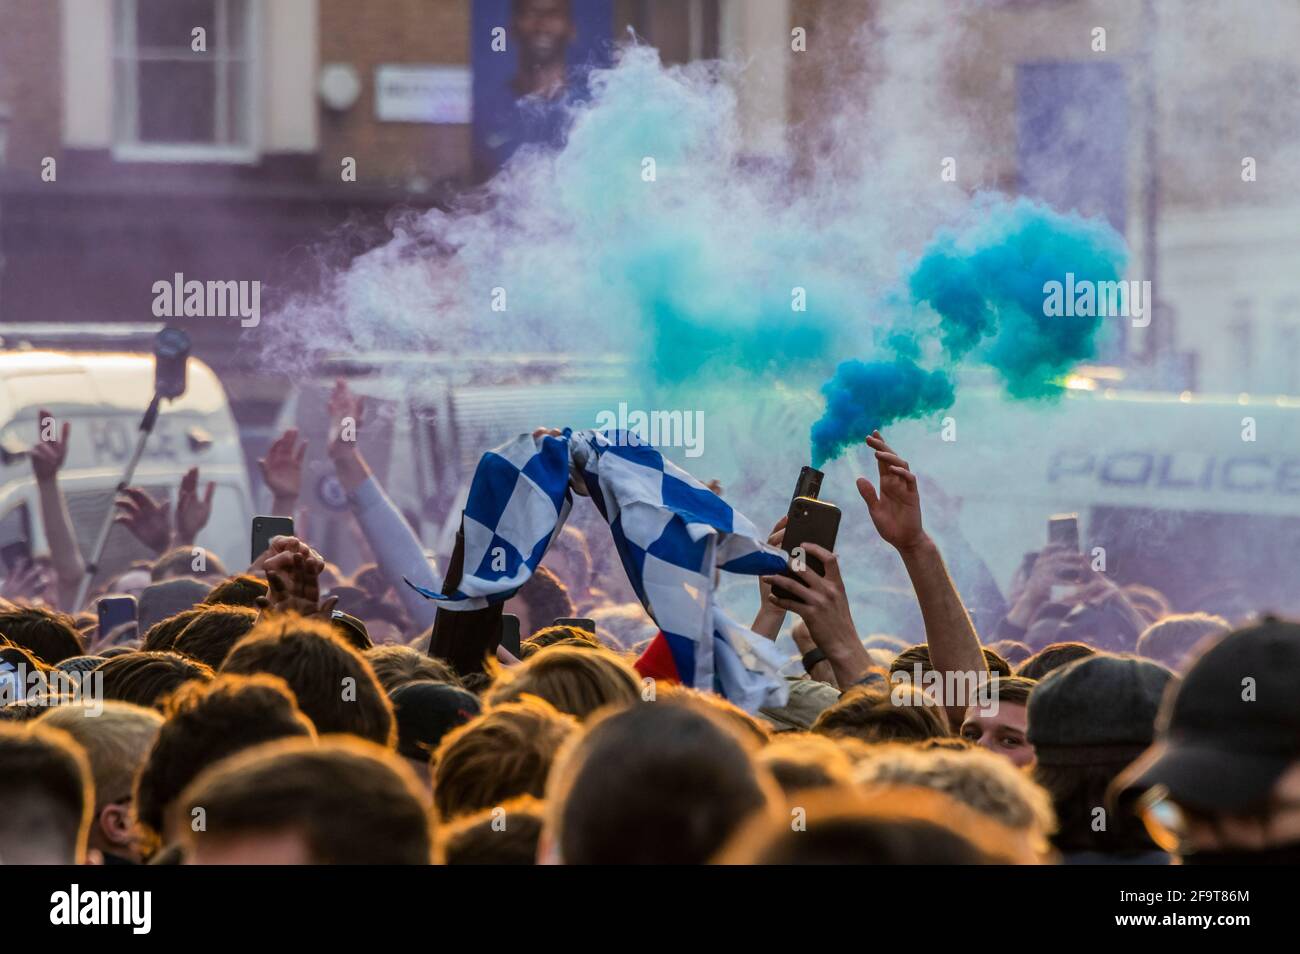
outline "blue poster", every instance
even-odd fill
[[[564,141],[570,106],[587,98],[586,76],[591,69],[610,65],[612,54],[612,0],[474,0],[471,29],[471,60],[473,72],[473,147],[476,172],[485,179],[502,166],[524,144],[559,145]]]

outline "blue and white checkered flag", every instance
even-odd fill
[[[524,435],[480,458],[463,514],[464,572],[455,591],[443,594],[416,588],[451,611],[477,609],[510,599],[534,572],[569,514],[574,492],[590,497],[608,523],[630,583],[662,634],[648,652],[658,654],[657,671],[671,670],[684,685],[716,691],[749,711],[786,703],[786,685],[778,670],[785,660],[771,641],[730,620],[714,603],[716,570],[754,575],[779,572],[787,565],[784,552],[767,544],[749,520],[647,443],[623,431],[566,431],[562,437]]]

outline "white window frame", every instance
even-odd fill
[[[263,13],[261,0],[247,0],[246,49],[244,56],[247,72],[244,87],[244,108],[248,126],[248,142],[240,144],[222,143],[158,143],[123,140],[119,109],[138,110],[137,86],[138,72],[129,88],[122,89],[122,61],[129,57],[133,66],[137,61],[135,36],[137,0],[114,0],[112,32],[113,118],[111,132],[113,139],[112,154],[115,160],[127,162],[151,162],[253,164],[259,159],[262,120],[260,94],[262,86],[261,51]],[[224,97],[228,94],[229,84],[219,81],[216,85],[217,102],[214,114],[218,122],[225,122]],[[216,0],[216,19],[219,31],[223,30],[227,7],[224,0]],[[223,57],[217,69],[222,69],[229,64]]]

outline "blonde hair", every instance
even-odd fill
[[[1015,830],[1028,832],[1041,840],[1045,849],[1047,837],[1057,829],[1055,816],[1048,793],[1003,757],[977,748],[958,750],[935,748],[924,750],[896,744],[875,746],[870,756],[857,767],[857,780],[867,788],[906,786],[935,790],[950,796],[965,805]]]
[[[484,699],[490,707],[516,701],[529,694],[546,701],[560,711],[583,721],[596,710],[612,704],[630,704],[641,699],[641,681],[635,670],[613,652],[593,647],[551,646],[539,651],[518,666],[499,669],[496,681]]]
[[[104,701],[102,711],[78,704],[56,707],[45,714],[37,721],[42,725],[64,731],[85,751],[90,766],[95,792],[95,805],[97,809],[131,796],[134,777],[145,761],[164,720],[157,711],[125,702]]]

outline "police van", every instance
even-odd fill
[[[1300,613],[1300,588],[1290,583],[1300,554],[1300,397],[1171,393],[1125,388],[1122,370],[1090,367],[1070,376],[1058,401],[1008,401],[990,378],[974,373],[962,381],[954,408],[930,420],[899,423],[887,429],[887,439],[953,505],[955,525],[941,528],[934,490],[924,507],[937,536],[959,531],[1005,590],[1026,555],[1046,544],[1048,517],[1058,513],[1078,513],[1080,544],[1115,580],[1156,586],[1181,610],[1210,609],[1234,615],[1265,608]],[[622,402],[645,408],[670,406],[633,383],[641,378],[625,359],[516,355],[441,357],[374,354],[328,363],[285,403],[277,427],[298,426],[311,445],[309,502],[341,519],[348,509],[325,451],[327,391],[337,376],[372,399],[377,419],[362,428],[361,446],[383,484],[432,551],[445,552],[475,464],[482,452],[538,425],[591,427]],[[705,411],[705,453],[687,460],[678,448],[664,448],[665,454],[702,479],[719,478],[732,502],[763,528],[783,512],[801,463],[808,463],[808,427],[823,411],[817,389],[773,385],[741,387],[697,398]],[[840,538],[849,546],[875,538],[853,485],[856,474],[876,475],[875,459],[864,446],[828,464],[823,493],[843,510]]]
[[[148,349],[156,326],[103,325],[0,325],[0,532],[6,542],[27,538],[32,555],[49,553],[28,449],[38,437],[40,409],[48,410],[60,425],[70,423],[69,451],[58,478],[81,550],[87,559],[136,442],[139,424],[154,392],[154,358]],[[236,425],[222,384],[204,363],[190,356],[185,394],[164,403],[132,482],[159,499],[174,501],[179,481],[189,468],[199,466],[201,481],[216,483],[212,518],[195,542],[214,551],[232,572],[247,566],[252,508],[248,475]],[[153,556],[125,529],[117,525],[111,532],[100,565],[108,571]]]

